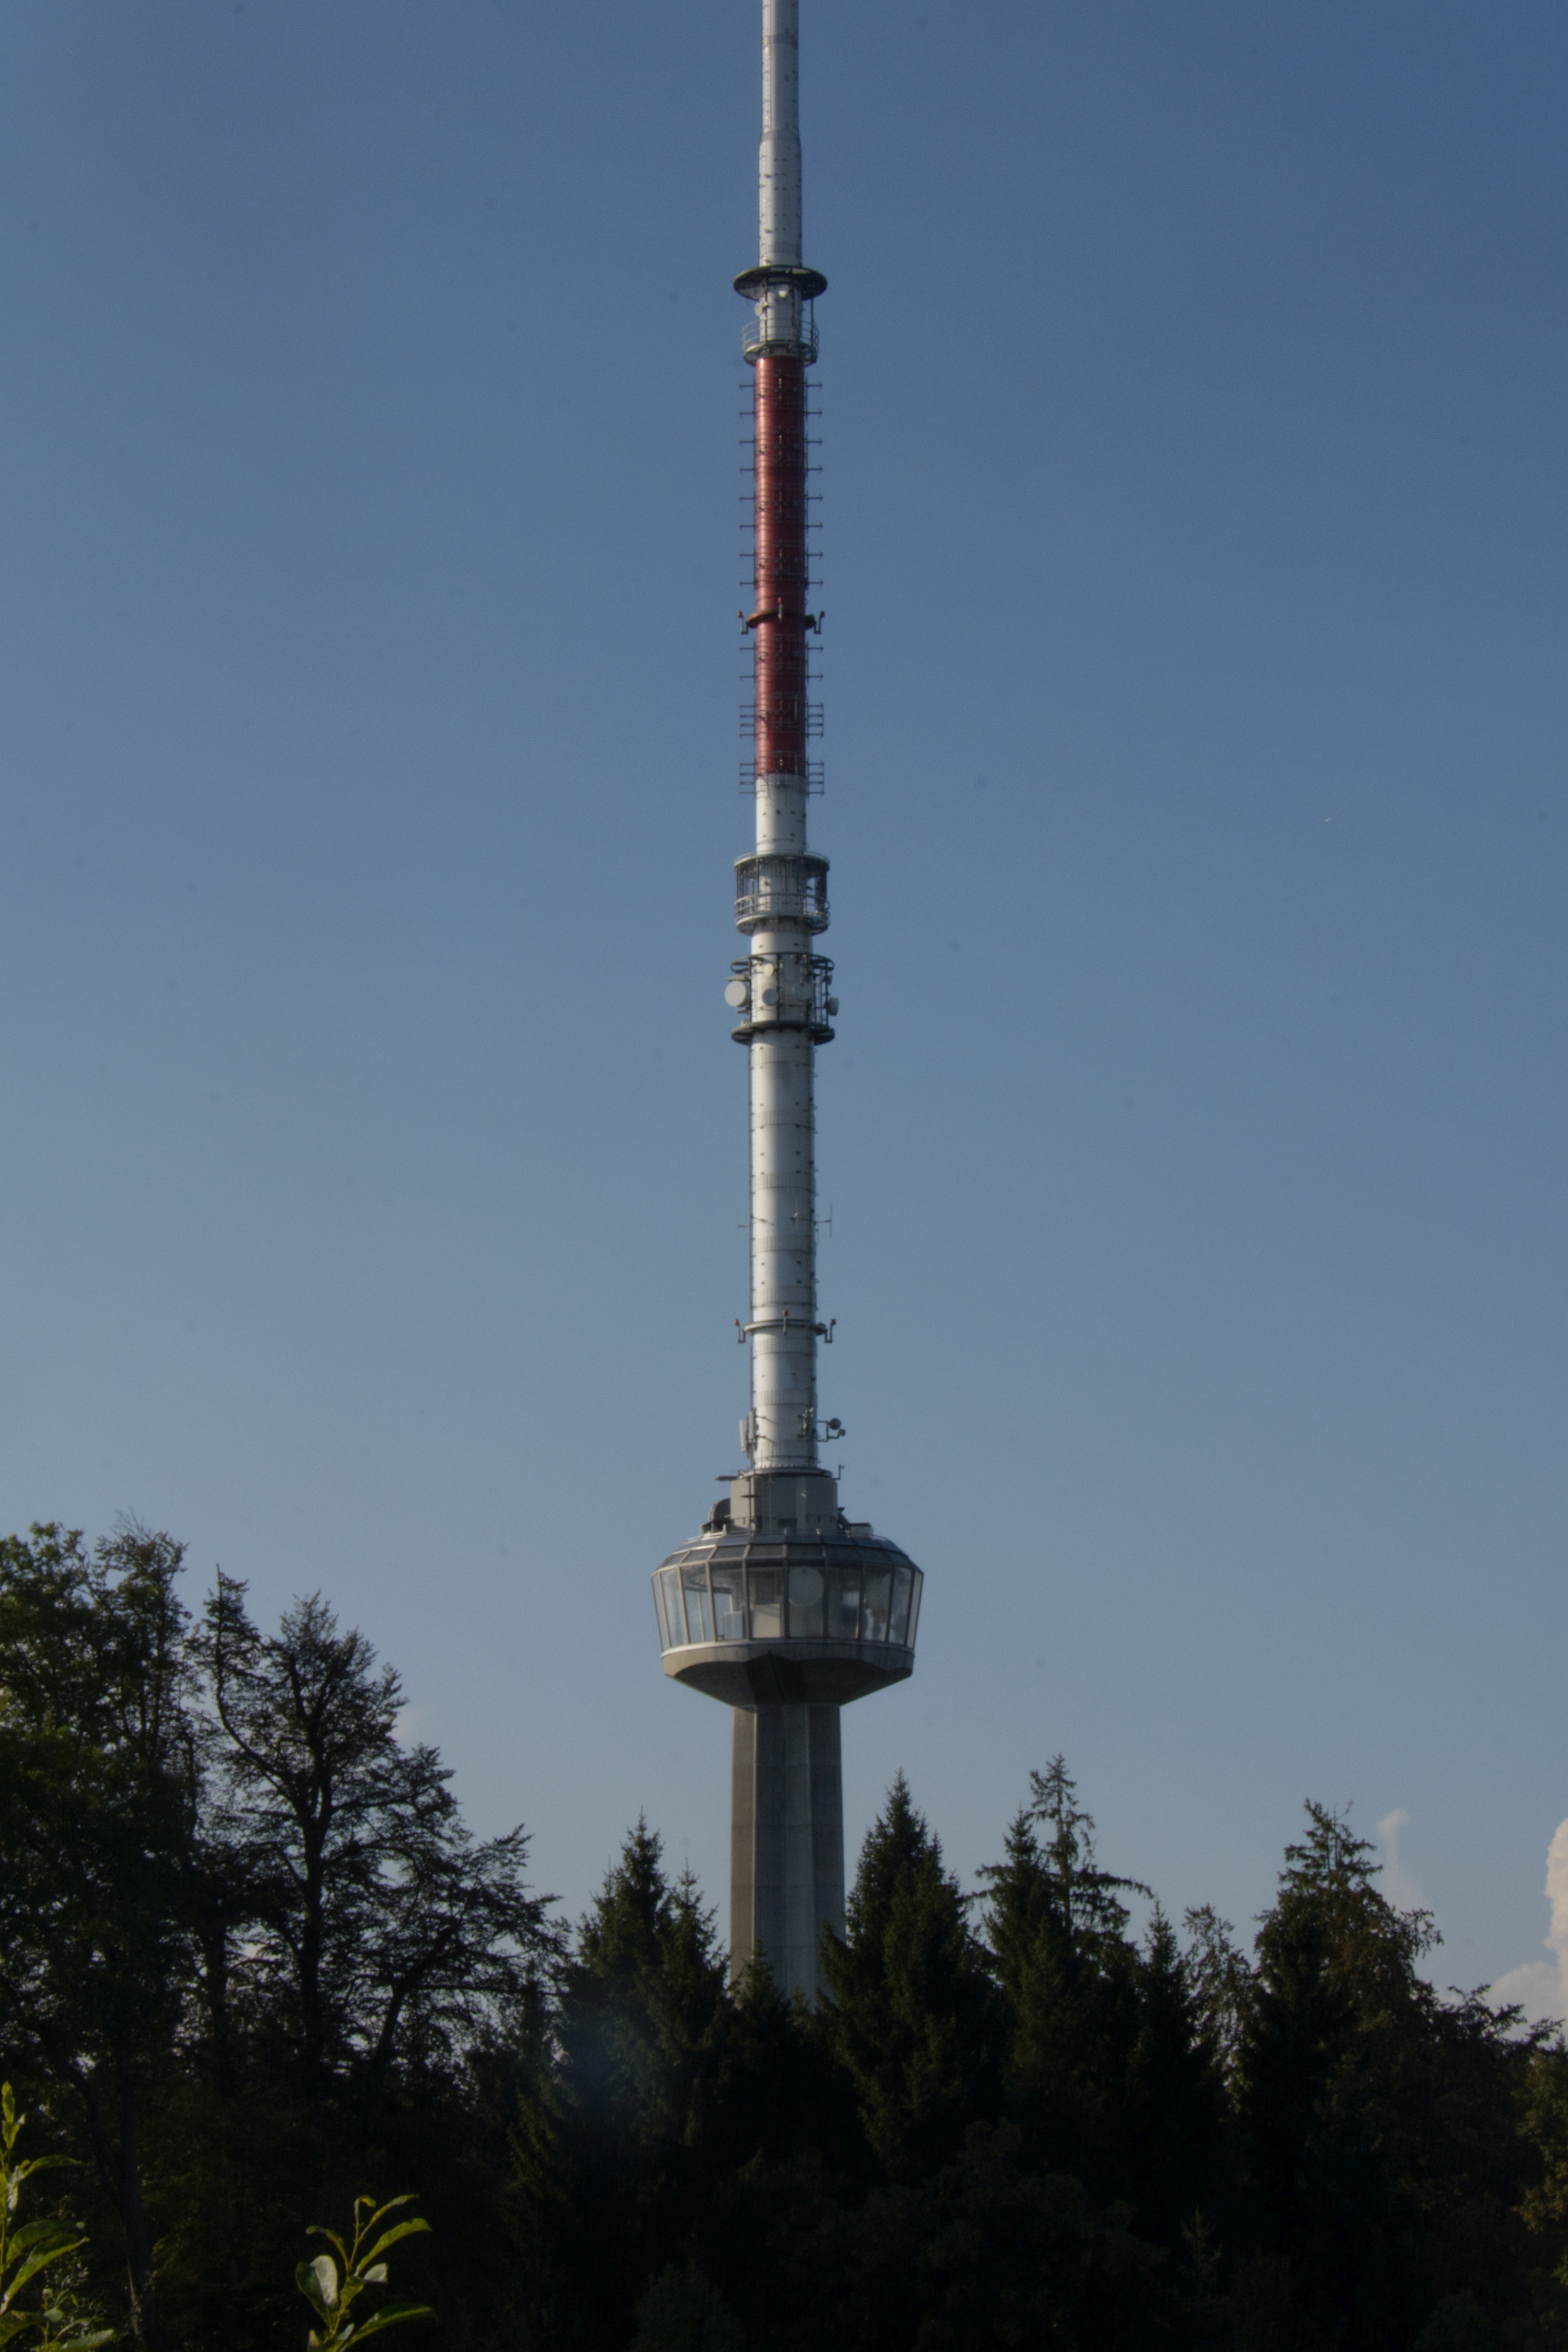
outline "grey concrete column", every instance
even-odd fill
[[[767,1704],[734,1710],[730,1962],[738,1974],[758,1949],[765,1950],[779,1989],[814,1998],[819,1989],[818,1944],[823,1922],[844,1933],[844,1878],[840,1709],[836,1705]]]

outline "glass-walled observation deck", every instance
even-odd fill
[[[699,1538],[672,1555],[652,1579],[665,1672],[737,1706],[780,1695],[848,1701],[912,1672],[924,1575],[896,1546],[866,1531],[817,1538],[769,1538],[727,1530]]]

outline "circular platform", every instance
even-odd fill
[[[756,1536],[742,1528],[701,1535],[669,1557],[653,1577],[664,1672],[725,1703],[744,1707],[775,1702],[844,1704],[912,1674],[924,1575],[897,1546],[867,1531],[794,1538]]]

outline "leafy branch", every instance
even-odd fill
[[[0,2348],[31,2329],[40,2340],[32,2352],[91,2352],[113,2340],[115,2329],[94,2329],[62,2283],[48,2282],[41,2288],[41,2307],[26,2312],[16,2307],[19,2295],[44,2270],[78,2252],[86,2242],[58,2220],[48,2219],[16,2225],[24,2184],[37,2172],[68,2166],[72,2160],[59,2156],[18,2160],[15,2147],[27,2117],[16,2114],[12,2084],[0,2085]]]
[[[434,2315],[429,2306],[404,2301],[389,2303],[359,2323],[349,2317],[351,2307],[367,2287],[388,2283],[385,2252],[401,2239],[429,2231],[429,2222],[413,2216],[375,2235],[385,2217],[413,2201],[412,2196],[399,2197],[378,2208],[372,2196],[355,2200],[352,2239],[347,2246],[338,2234],[317,2224],[309,2233],[324,2237],[337,2254],[321,2253],[297,2268],[297,2283],[321,2324],[308,2336],[308,2352],[343,2352],[351,2342],[357,2345],[382,2329],[413,2319]]]

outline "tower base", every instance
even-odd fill
[[[758,1950],[765,1954],[779,1990],[814,1999],[820,1988],[818,1948],[824,1922],[841,1937],[844,1931],[844,1871],[840,1707],[834,1704],[767,1703],[734,1711],[730,1941],[732,1969],[738,1974]]]

